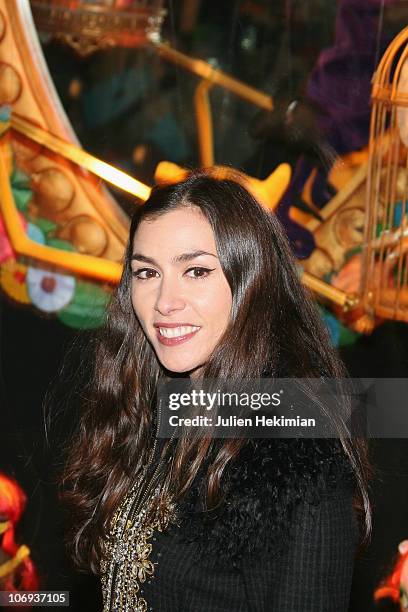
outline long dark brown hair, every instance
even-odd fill
[[[154,402],[158,380],[168,375],[158,361],[134,313],[131,302],[131,260],[134,234],[141,222],[185,206],[198,208],[210,224],[214,233],[220,263],[232,293],[232,310],[228,326],[203,369],[203,378],[226,379],[273,377],[317,377],[340,378],[348,375],[334,348],[312,297],[299,280],[297,268],[282,227],[274,214],[268,213],[243,185],[241,181],[215,178],[209,171],[196,171],[177,184],[154,188],[148,201],[136,211],[132,220],[121,280],[109,307],[106,324],[97,337],[90,382],[86,391],[77,431],[69,447],[63,482],[65,501],[70,509],[73,528],[69,538],[76,563],[97,573],[101,553],[100,544],[112,514],[127,491],[151,449]],[[175,444],[172,476],[169,485],[175,498],[180,498],[190,486],[207,455],[212,442],[209,438],[182,438]],[[222,490],[221,479],[227,467],[237,456],[245,441],[241,439],[224,439],[207,471],[207,509],[219,503]],[[362,440],[343,438],[341,443],[355,473],[365,514],[367,532],[370,528],[370,512],[367,491],[366,447]]]

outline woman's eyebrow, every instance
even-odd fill
[[[177,256],[172,259],[172,263],[182,263],[187,262],[197,257],[204,255],[208,255],[217,258],[217,255],[212,253],[201,250],[197,250],[195,251],[183,253]],[[159,265],[153,258],[144,255],[140,253],[134,253],[131,258],[133,260],[137,260],[154,265]]]
[[[172,259],[173,263],[182,263],[187,262],[197,257],[204,255],[208,255],[217,258],[217,255],[212,253],[207,252],[202,250],[196,250],[196,251],[184,253],[179,255]]]
[[[157,264],[153,258],[149,257],[139,253],[135,253],[131,256],[131,260],[137,260],[142,261],[146,263],[149,263],[153,265],[157,265]]]

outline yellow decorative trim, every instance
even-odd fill
[[[4,533],[9,527],[11,523],[9,522],[11,521],[7,521],[3,522],[0,522],[0,535]]]
[[[343,307],[345,311],[355,308],[359,302],[358,296],[355,294],[348,294],[315,276],[307,272],[302,272],[301,279],[305,286],[322,297],[326,298],[338,305]]]
[[[212,84],[221,86],[247,101],[266,110],[272,111],[274,106],[272,97],[255,88],[248,85],[215,68],[209,63],[199,59],[193,58],[176,50],[167,44],[159,42],[153,45],[154,47],[163,58],[191,72]]]
[[[200,159],[201,165],[205,167],[212,166],[214,163],[213,130],[211,109],[209,97],[209,91],[213,85],[209,82],[203,79],[196,88],[194,96],[194,102],[198,135],[198,140],[200,155]]]
[[[361,165],[350,180],[346,184],[343,188],[339,190],[336,194],[319,212],[320,216],[323,220],[327,220],[331,216],[335,214],[338,210],[351,196],[367,178],[368,162],[366,162],[361,164]],[[313,233],[318,228],[321,223],[318,219],[313,218],[307,225],[307,229]]]
[[[13,572],[20,563],[30,555],[30,550],[27,546],[23,545],[19,547],[19,548],[13,558],[7,561],[0,565],[0,578],[2,578]]]
[[[26,280],[27,270],[27,266],[13,258],[10,258],[0,264],[0,286],[5,293],[15,301],[21,304],[30,304],[31,300],[28,294]]]
[[[0,208],[12,247],[18,255],[32,258],[54,267],[57,266],[72,273],[111,283],[118,283],[122,272],[122,264],[105,259],[73,252],[64,251],[48,246],[39,244],[33,241],[24,233],[10,186],[9,176],[7,168],[8,145],[3,138],[0,142],[0,192],[2,196],[0,200]]]
[[[29,138],[35,142],[60,155],[80,166],[106,181],[144,201],[150,196],[151,188],[122,171],[93,156],[82,149],[70,143],[66,142],[49,132],[33,124],[26,119],[13,113],[11,120],[11,127],[18,132]]]

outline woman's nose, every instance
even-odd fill
[[[185,306],[185,300],[182,294],[181,289],[176,281],[162,280],[159,287],[155,307],[157,311],[164,315],[168,315],[175,311],[183,310]]]

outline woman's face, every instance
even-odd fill
[[[136,315],[161,364],[170,371],[181,373],[197,374],[199,368],[205,364],[228,324],[232,303],[232,295],[218,258],[214,236],[211,226],[197,207],[183,208],[141,222],[134,236],[132,266],[132,303]]]

